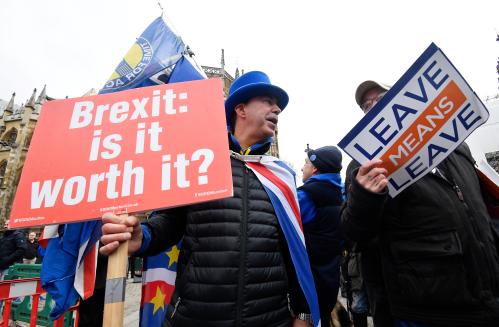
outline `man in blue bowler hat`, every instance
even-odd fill
[[[306,318],[309,310],[292,265],[289,251],[273,206],[260,181],[241,159],[241,155],[264,155],[268,151],[277,126],[279,115],[288,104],[288,95],[283,89],[272,84],[264,72],[254,71],[245,74],[233,82],[225,103],[231,157],[234,197],[159,211],[152,214],[148,221],[140,224],[136,217],[120,218],[112,214],[104,214],[103,219],[102,254],[108,255],[117,249],[120,241],[129,240],[129,253],[144,256],[154,255],[183,240],[177,268],[176,287],[164,321],[164,326],[283,326],[310,326]]]

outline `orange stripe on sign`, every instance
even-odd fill
[[[387,176],[388,176],[405,164],[416,153],[437,133],[453,114],[462,106],[466,99],[466,97],[454,81],[451,81],[433,101],[386,152],[380,158],[383,162],[382,166],[388,170]]]

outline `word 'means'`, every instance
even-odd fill
[[[172,115],[179,113],[186,113],[188,109],[187,105],[179,105],[177,110],[174,106],[174,100],[178,95],[178,100],[186,100],[188,96],[187,92],[181,92],[177,94],[171,89],[166,89],[163,94],[158,90],[152,90],[152,97],[144,97],[137,99],[133,99],[130,101],[118,101],[113,103],[101,104],[96,105],[94,101],[88,100],[75,102],[69,126],[69,129],[73,129],[82,128],[91,125],[98,126],[102,125],[105,120],[113,124],[118,124],[128,120],[144,119],[150,117],[159,117],[161,114]]]

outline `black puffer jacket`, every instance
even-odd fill
[[[499,326],[499,261],[498,256],[499,240],[493,229],[481,196],[479,184],[468,147],[463,144],[438,166],[447,179],[430,173],[392,199],[385,194],[375,194],[363,189],[353,177],[347,207],[342,211],[343,228],[348,237],[356,241],[365,241],[379,234],[380,239],[383,274],[392,312],[396,318],[441,326]]]
[[[179,259],[176,287],[167,316],[166,326],[290,326],[291,320],[287,295],[290,294],[293,309],[299,312],[308,312],[303,296],[299,288],[286,245],[272,205],[265,191],[255,175],[242,162],[231,158],[234,190],[234,197],[157,212],[146,224],[151,229],[151,243],[145,255],[155,254],[178,242],[185,233]]]
[[[7,269],[11,265],[15,263],[21,262],[24,254],[26,250],[26,238],[25,234],[23,230],[6,230],[3,236],[0,240],[0,269]]]

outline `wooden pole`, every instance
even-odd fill
[[[108,262],[107,275],[105,294],[105,301],[103,323],[103,327],[122,327],[124,320],[124,310],[125,292],[127,272],[128,256],[128,241],[127,241],[120,244],[119,248],[109,256]],[[119,217],[126,217],[127,213],[123,215]]]

